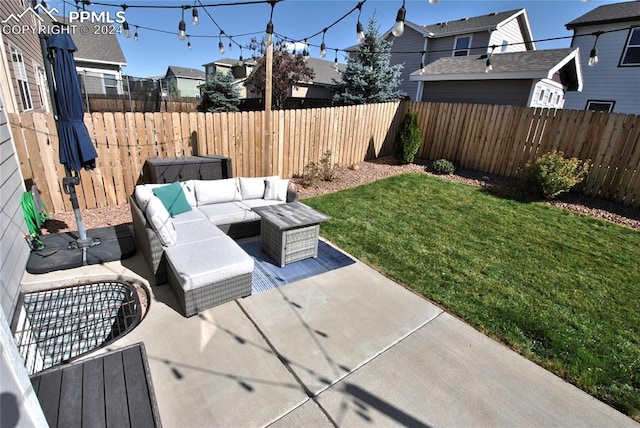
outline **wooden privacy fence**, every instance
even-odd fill
[[[343,107],[272,111],[271,149],[265,147],[264,112],[220,113],[97,113],[85,115],[85,122],[98,152],[97,168],[91,172],[81,171],[81,185],[77,189],[81,208],[92,208],[124,204],[140,179],[146,158],[217,154],[231,157],[235,176],[260,176],[272,174],[288,177],[301,173],[307,163],[318,160],[327,150],[332,152],[333,161],[343,165],[391,154],[391,146],[403,117],[409,109],[418,112],[423,138],[418,157],[433,160],[445,157],[461,167],[514,178],[526,162],[552,150],[563,150],[565,155],[591,160],[592,166],[584,186],[584,193],[640,208],[640,119],[634,115],[487,105],[402,102]],[[60,182],[65,172],[58,160],[58,145],[54,118],[50,113],[10,114],[10,120],[23,175],[28,184],[34,182],[43,193],[43,198],[53,212],[71,211],[67,195],[63,195]]]
[[[599,112],[570,110],[539,109],[509,106],[439,103],[423,103],[407,102],[403,107],[418,112],[424,143],[419,149],[418,158],[433,159],[445,158],[462,167],[508,177],[516,177],[523,166],[540,156],[553,150],[563,151],[566,157],[574,157],[591,161],[591,167],[584,184],[585,194],[640,208],[640,116],[629,114],[611,114]]]
[[[332,151],[332,161],[343,165],[378,156],[390,154],[390,144],[397,130],[399,102],[357,106],[279,111],[272,112],[271,151],[265,151],[264,112],[220,113],[101,113],[85,114],[84,121],[98,151],[97,168],[90,172],[81,171],[81,184],[77,189],[80,208],[93,208],[126,204],[136,185],[142,179],[143,165],[147,158],[221,154],[231,158],[234,176],[262,176],[272,174],[289,177],[302,172],[307,163],[318,160],[327,151]],[[61,179],[64,175],[64,168],[59,162],[57,134],[53,115],[44,113],[10,114],[10,121],[23,176],[28,186],[33,182],[41,190],[43,199],[53,213],[71,211],[70,199],[62,192]],[[263,163],[263,153],[269,153],[269,159]]]

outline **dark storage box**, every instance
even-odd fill
[[[233,178],[232,170],[231,159],[221,156],[195,156],[191,157],[163,158],[152,158],[145,161],[144,176],[145,183],[170,183],[178,181],[184,181],[192,179],[203,180],[209,180]]]

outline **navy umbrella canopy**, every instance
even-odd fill
[[[59,148],[60,162],[72,171],[79,171],[83,168],[87,170],[95,168],[97,154],[83,120],[84,113],[83,108],[83,101],[73,55],[77,48],[69,34],[51,34],[48,39],[47,46],[49,50],[53,55],[53,68],[55,84],[55,98],[58,118],[57,126],[59,141]]]

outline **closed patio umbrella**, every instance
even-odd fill
[[[80,212],[75,188],[80,182],[79,172],[82,168],[89,170],[95,168],[97,154],[83,120],[83,100],[73,55],[77,48],[69,34],[50,34],[47,40],[47,50],[53,71],[54,83],[53,91],[55,104],[54,109],[57,115],[57,127],[59,142],[59,152],[60,162],[64,165],[66,174],[62,181],[64,190],[70,197],[78,229],[79,238],[77,242],[78,247],[86,247],[100,243],[89,238],[88,240]]]

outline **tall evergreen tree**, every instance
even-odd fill
[[[239,90],[234,83],[234,76],[230,73],[217,73],[205,83],[200,104],[198,106],[198,110],[202,112],[235,112],[239,110],[238,106],[240,102],[239,95]]]
[[[370,17],[364,41],[358,46],[356,54],[347,58],[347,65],[340,81],[333,79],[337,86],[333,101],[337,104],[348,105],[384,102],[396,100],[398,96],[396,89],[400,82],[399,78],[403,66],[399,64],[392,66],[390,62],[392,42],[387,41],[381,37],[374,17]]]

